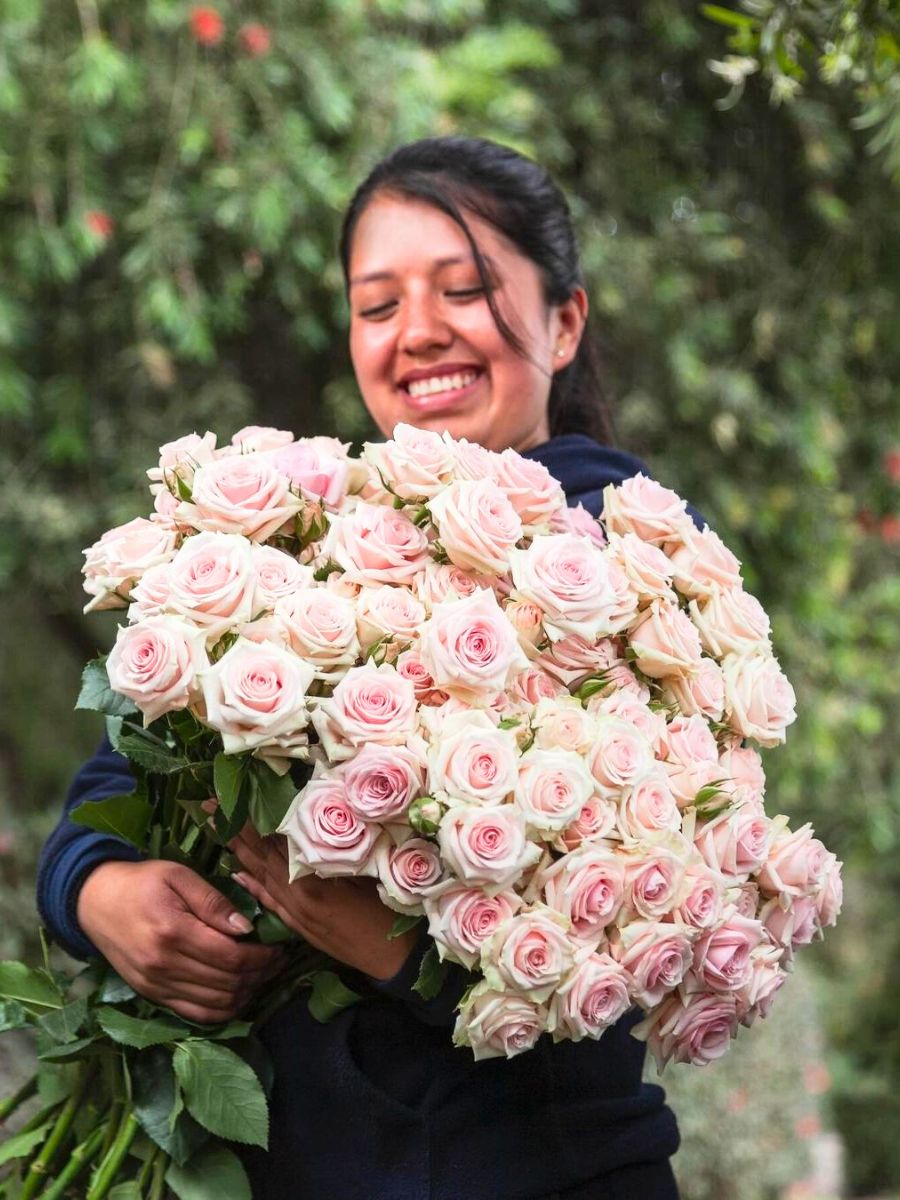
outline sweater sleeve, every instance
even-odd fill
[[[459,964],[450,963],[441,990],[431,1000],[425,1000],[416,992],[412,990],[417,979],[423,958],[433,943],[423,922],[422,931],[411,953],[396,975],[385,980],[379,980],[366,977],[368,983],[375,992],[400,1000],[414,1017],[426,1024],[438,1026],[449,1026],[455,1021],[456,1007],[464,992],[474,977]]]
[[[69,790],[60,820],[43,847],[38,864],[37,889],[37,905],[42,920],[57,943],[70,954],[82,960],[99,954],[77,922],[77,903],[82,884],[93,869],[107,860],[139,861],[141,856],[136,849],[121,839],[95,831],[70,820],[69,813],[82,801],[103,799],[110,796],[133,792],[136,782],[126,758],[113,750],[105,737],[95,755],[78,771]]]

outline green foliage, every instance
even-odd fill
[[[228,1048],[208,1041],[197,1040],[179,1043],[172,1059],[177,1082],[182,1090],[186,1109],[197,1122],[211,1132],[225,1139],[265,1147],[268,1135],[268,1117],[265,1096],[258,1078],[250,1066]]]
[[[344,985],[336,973],[328,970],[319,970],[312,978],[312,990],[308,1002],[309,1011],[315,1019],[323,1023],[329,1021],[340,1012],[356,1003],[360,1000],[360,996]]]

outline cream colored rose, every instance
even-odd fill
[[[487,983],[480,983],[469,993],[459,1012],[453,1034],[453,1045],[470,1047],[476,1061],[494,1057],[512,1057],[532,1048],[547,1026],[547,1008],[516,993],[491,989]]]
[[[608,532],[622,534],[633,533],[643,540],[655,545],[661,545],[683,534],[693,524],[686,512],[686,503],[674,492],[641,473],[618,485],[608,485],[603,492],[603,519]]]
[[[786,729],[796,718],[794,690],[774,658],[764,654],[740,655],[728,654],[722,662],[725,687],[725,719],[734,731],[742,737],[752,738],[765,748],[785,741]]]
[[[637,665],[644,674],[656,679],[672,676],[689,676],[695,674],[701,666],[702,649],[699,634],[692,621],[674,604],[663,601],[653,601],[646,612],[630,631],[630,644],[636,655]]]
[[[392,438],[382,443],[364,443],[363,456],[381,481],[386,484],[391,493],[406,500],[430,500],[449,483],[453,475],[455,457],[452,447],[447,444],[440,434],[405,424],[399,424],[394,428]]]
[[[769,618],[759,601],[753,596],[739,588],[724,591],[715,587],[703,601],[691,600],[689,607],[692,618],[700,634],[702,644],[708,653],[720,658],[729,653],[746,654],[771,651]]]
[[[708,596],[715,590],[731,590],[741,588],[740,562],[714,531],[706,527],[702,532],[693,527],[685,528],[681,544],[673,551],[670,557],[675,586],[681,594],[695,599]]]
[[[452,563],[465,570],[492,575],[503,574],[507,571],[510,552],[523,535],[522,522],[503,490],[489,479],[473,481],[458,479],[432,499],[428,506],[438,531],[438,540]]]

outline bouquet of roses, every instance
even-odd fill
[[[222,849],[246,821],[287,838],[291,875],[372,875],[399,932],[423,921],[432,940],[415,987],[426,999],[439,992],[453,963],[470,973],[452,1036],[479,1057],[525,1052],[545,1031],[556,1040],[596,1037],[636,1004],[646,1016],[634,1032],[647,1040],[661,1068],[669,1060],[704,1063],[722,1054],[740,1026],[766,1014],[797,950],[837,918],[841,897],[840,866],[813,835],[763,811],[765,780],[757,747],[780,744],[794,715],[794,694],[772,653],[768,617],[741,583],[739,563],[712,530],[696,528],[679,496],[641,475],[605,491],[602,521],[567,506],[559,485],[537,461],[400,425],[386,444],[367,444],[357,460],[337,441],[250,427],[220,449],[211,433],[167,444],[150,476],[155,512],[108,533],[85,553],[88,608],[129,607],[109,658],[88,667],[81,703],[106,711],[111,740],[136,766],[138,793],[82,806],[74,818],[128,837],[146,853],[178,856],[211,877],[264,928],[268,919],[231,879]],[[175,1046],[173,1128],[183,1117],[221,1137],[240,1137],[200,1111],[177,1056],[186,1044],[229,1052],[196,1029],[160,1041]],[[335,975],[307,957],[287,971],[286,988],[309,981],[322,1017],[353,999]],[[158,1151],[176,1159],[167,1176],[175,1191],[186,1160],[137,1111],[134,1133],[146,1142],[143,1172]],[[85,1016],[96,1042],[109,1033],[92,1001]],[[211,827],[203,802],[214,793],[218,802]]]

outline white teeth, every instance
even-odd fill
[[[469,386],[477,377],[477,372],[469,371],[449,376],[436,376],[412,381],[406,386],[410,396],[417,398],[459,389]]]

